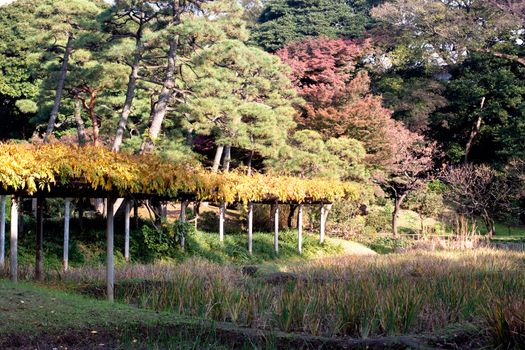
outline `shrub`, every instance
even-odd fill
[[[384,207],[372,207],[369,213],[366,218],[366,226],[370,232],[377,233],[388,231],[390,230],[392,217],[392,212],[393,208],[391,203],[387,203]]]
[[[144,224],[142,231],[144,238],[144,242],[150,251],[150,255],[155,258],[166,257],[176,257],[177,253],[181,246],[181,242],[183,237],[194,234],[195,230],[193,224],[177,221],[172,224],[168,224],[163,222],[159,228],[153,228]]]

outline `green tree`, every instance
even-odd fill
[[[50,66],[52,73],[57,75],[54,102],[50,114],[44,138],[46,142],[53,131],[59,111],[68,70],[70,57],[75,47],[85,45],[87,40],[86,35],[92,35],[98,28],[98,24],[96,18],[100,13],[104,5],[104,1],[86,0],[61,0],[57,1],[44,1],[36,7],[35,14],[34,24],[43,41],[49,43],[48,50],[56,52],[56,56],[59,64]]]
[[[285,143],[289,130],[295,126],[293,121],[295,92],[287,75],[288,68],[280,62],[278,58],[257,48],[246,46],[241,40],[224,40],[196,53],[193,60],[195,74],[187,83],[192,95],[185,104],[179,107],[186,119],[185,126],[194,130],[199,134],[214,136],[218,146],[214,170],[218,169],[223,146],[240,148],[249,152],[250,156],[247,166],[251,169],[251,158],[255,152],[264,157],[276,157],[278,151]],[[226,154],[225,168],[228,168],[228,154]]]
[[[156,6],[155,2],[146,1],[125,0],[121,1],[117,1],[113,6],[103,13],[100,19],[103,25],[103,29],[110,34],[112,45],[107,55],[116,61],[129,66],[129,72],[125,100],[120,115],[112,147],[112,151],[119,151],[121,147],[124,137],[124,133],[128,126],[128,120],[132,111],[133,103],[136,96],[140,75],[143,70],[142,64],[143,58],[147,51],[154,45],[157,38],[156,28],[158,25],[158,19],[161,14]]]
[[[346,38],[356,38],[362,36],[367,26],[371,23],[371,19],[368,15],[369,2],[364,0],[351,1],[341,0],[270,0],[259,17],[258,24],[253,30],[252,40],[267,51],[274,52],[291,43],[297,42],[309,37]]]
[[[37,109],[35,101],[42,77],[38,68],[43,51],[36,50],[37,42],[34,31],[31,25],[34,19],[34,2],[21,0],[14,4],[2,7],[0,14],[0,125],[0,138],[20,138],[29,137],[32,132],[30,120]]]
[[[439,214],[443,211],[444,206],[443,197],[442,193],[433,189],[431,184],[427,184],[427,185],[409,194],[406,201],[406,205],[408,208],[417,212],[420,218],[420,227],[421,233],[425,233],[425,227],[424,222],[425,218],[435,216]]]
[[[268,160],[267,163],[270,169],[276,173],[301,177],[305,178],[320,177],[325,177],[334,178],[340,180],[351,180],[364,181],[367,177],[367,171],[365,165],[366,150],[359,141],[345,137],[335,138],[331,138],[325,141],[318,132],[310,130],[302,130],[294,133],[290,138],[285,148],[281,150],[278,158]]]
[[[144,57],[147,66],[153,67],[148,74],[149,80],[158,86],[154,88],[156,97],[151,110],[149,126],[144,138],[141,148],[142,153],[152,151],[161,131],[162,125],[169,108],[184,96],[184,73],[186,69],[191,72],[191,67],[188,68],[187,61],[198,48],[208,46],[216,42],[229,38],[238,38],[247,35],[242,18],[242,9],[235,0],[228,0],[212,1],[206,0],[167,0],[157,3],[162,19],[158,22],[164,26],[160,31],[156,47],[148,53],[148,57]],[[160,56],[164,61],[159,61]]]
[[[448,84],[444,96],[449,100],[449,104],[432,115],[432,130],[434,137],[444,145],[444,151],[452,162],[468,161],[504,164],[512,157],[525,157],[525,148],[522,141],[525,136],[525,83],[522,78],[525,73],[525,67],[511,61],[499,58],[486,54],[474,54],[471,58],[452,72],[452,78]]]

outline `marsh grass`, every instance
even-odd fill
[[[281,266],[281,272],[289,277],[282,280],[272,278],[266,273],[259,273],[252,277],[243,275],[241,268],[233,265],[221,265],[199,259],[191,259],[179,264],[135,265],[119,268],[117,274],[120,280],[116,287],[116,300],[144,308],[220,321],[229,321],[241,326],[327,336],[349,336],[361,338],[376,336],[435,332],[452,324],[474,326],[484,329],[498,342],[508,339],[519,345],[523,340],[523,321],[525,298],[525,255],[521,253],[483,249],[483,250],[426,253],[394,254],[384,256],[327,258]],[[102,271],[91,268],[70,273],[64,278],[71,283],[80,282],[87,287],[104,281]],[[495,301],[512,300],[498,306]]]

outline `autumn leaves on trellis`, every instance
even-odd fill
[[[283,176],[274,176],[267,174],[254,174],[250,176],[238,172],[214,173],[197,164],[175,164],[154,155],[133,155],[125,153],[115,153],[101,147],[88,146],[80,147],[56,143],[38,145],[28,144],[0,143],[0,188],[7,193],[22,192],[29,195],[50,193],[55,188],[70,189],[80,184],[94,191],[104,191],[116,193],[123,196],[144,195],[179,199],[186,196],[192,199],[232,203],[236,201],[250,202],[278,201],[284,203],[302,203],[331,202],[343,199],[357,199],[359,192],[357,183],[339,181],[328,179],[305,179]]]

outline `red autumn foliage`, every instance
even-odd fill
[[[326,137],[348,136],[363,142],[370,156],[370,161],[374,163],[383,163],[389,156],[389,147],[386,133],[391,121],[391,111],[383,107],[381,97],[374,95],[370,92],[370,79],[366,71],[358,69],[357,65],[359,60],[370,47],[369,41],[356,41],[339,39],[315,38],[290,45],[278,51],[277,55],[292,68],[292,79],[299,93],[307,101],[296,121],[300,127],[319,131]]]

